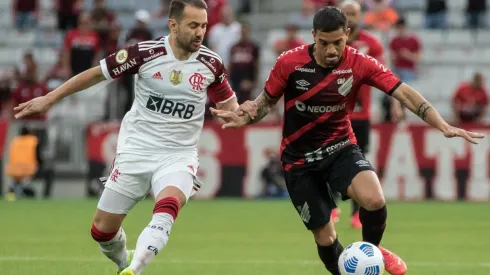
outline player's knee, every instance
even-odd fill
[[[364,200],[362,203],[362,207],[369,211],[372,211],[380,209],[384,206],[385,206],[386,202],[384,196],[381,194],[378,194],[374,195],[364,199]]]
[[[337,235],[334,228],[333,229],[333,225],[328,224],[320,228],[312,230],[314,237],[316,243],[321,246],[328,246],[332,245],[335,241],[337,237]]]

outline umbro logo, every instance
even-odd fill
[[[308,223],[311,217],[309,209],[309,206],[306,201],[303,206],[297,206],[297,209],[300,214],[300,218],[306,223]]]
[[[370,165],[370,163],[368,161],[364,160],[360,160],[355,163],[360,167],[369,167]]]
[[[301,80],[296,81],[297,86],[296,87],[297,89],[307,91],[309,89],[308,86],[312,85],[307,81],[303,79]]]
[[[159,72],[155,72],[157,73],[153,74],[152,78],[155,79],[163,80],[162,74]]]

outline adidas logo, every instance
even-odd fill
[[[163,80],[163,78],[160,72],[156,72],[158,73],[153,74],[152,78],[155,79]]]

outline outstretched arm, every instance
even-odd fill
[[[470,132],[459,128],[454,127],[448,124],[423,96],[406,84],[402,84],[393,92],[392,96],[399,100],[401,103],[427,123],[443,132],[446,137],[462,137],[472,143],[478,144],[477,139],[483,138],[484,134]]]
[[[254,101],[247,101],[240,105],[238,109],[234,111],[220,110],[210,108],[211,112],[214,116],[222,118],[226,122],[221,128],[238,128],[246,125],[255,123],[261,120],[268,114],[272,107],[276,104],[280,97],[274,98],[268,95],[264,90]]]
[[[276,104],[279,101],[280,97],[276,97],[276,98],[269,96],[267,92],[266,91],[262,91],[262,92],[254,101],[256,105],[257,109],[257,115],[253,118],[245,114],[246,118],[246,123],[248,124],[252,124],[257,122],[264,118]]]
[[[27,102],[22,103],[13,109],[18,112],[14,117],[18,119],[23,117],[45,113],[50,107],[63,98],[79,91],[84,90],[106,79],[100,66],[98,66],[87,70],[73,77],[55,90],[45,96],[39,97]]]

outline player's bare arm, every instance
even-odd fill
[[[399,100],[407,108],[427,123],[443,132],[445,136],[449,138],[456,137],[461,137],[474,144],[478,144],[478,139],[484,138],[484,134],[467,131],[450,125],[444,120],[433,106],[421,95],[415,90],[406,84],[402,84],[393,92],[392,96]]]
[[[223,126],[223,128],[239,128],[243,126],[255,123],[259,121],[264,118],[278,101],[281,97],[275,98],[271,97],[264,91],[253,101],[247,101],[240,105],[236,111],[228,111],[211,109],[212,114],[225,120],[226,122]]]
[[[38,97],[32,100],[20,104],[13,109],[18,113],[14,116],[17,119],[33,115],[42,114],[48,111],[50,107],[63,98],[79,91],[84,90],[106,79],[103,74],[101,67],[98,66],[87,70],[75,76],[56,89],[45,96]]]

